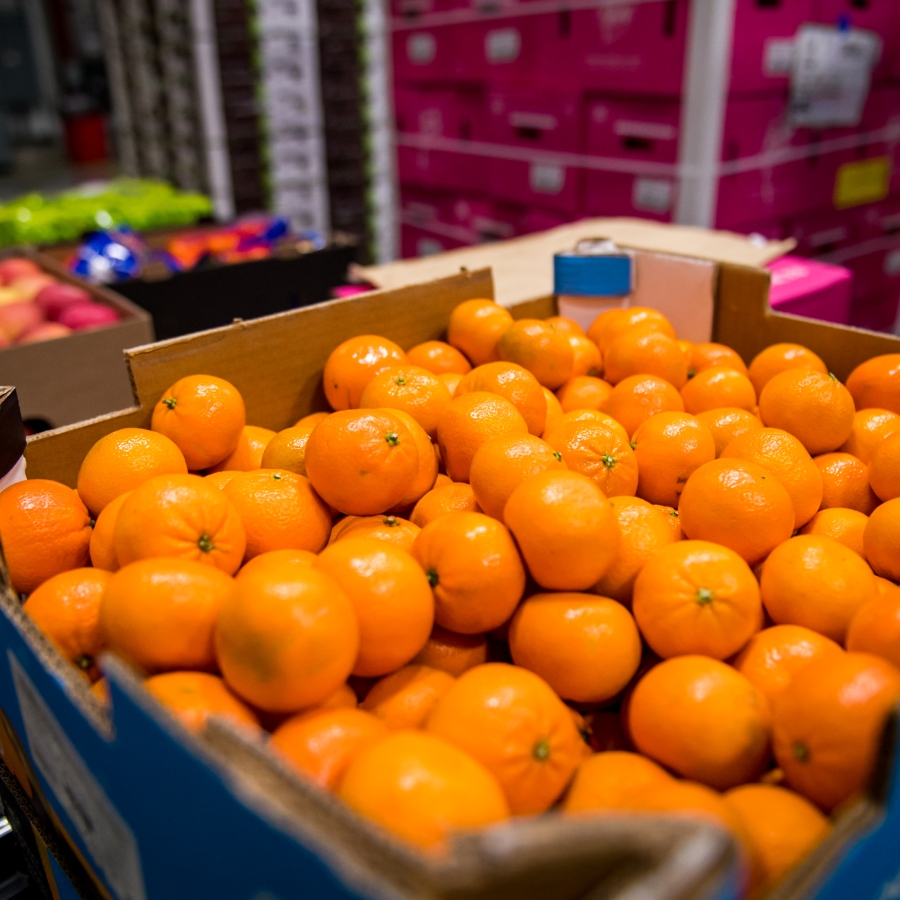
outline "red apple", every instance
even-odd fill
[[[0,330],[10,341],[14,341],[21,335],[36,327],[44,321],[44,312],[38,304],[26,301],[7,304],[0,307]]]
[[[110,307],[97,303],[90,302],[88,303],[78,303],[67,307],[58,315],[58,321],[75,331],[86,329],[106,326],[118,321],[119,317],[118,313]]]
[[[23,258],[13,257],[0,261],[0,285],[7,285],[20,277],[33,275],[42,274],[42,270],[33,261]]]
[[[77,303],[91,303],[91,296],[87,291],[75,285],[57,282],[41,289],[33,300],[42,307],[47,318],[51,320],[57,320],[63,309]]]
[[[46,322],[39,325],[27,332],[16,341],[17,344],[25,344],[50,340],[71,335],[71,329],[57,322]]]
[[[51,275],[40,273],[21,276],[15,279],[9,286],[20,293],[22,300],[33,300],[40,291],[46,286],[57,283],[57,279]]]

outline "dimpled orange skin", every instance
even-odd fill
[[[182,669],[215,670],[216,661],[212,639],[222,605],[234,596],[236,583],[221,571],[186,559],[147,559],[125,565],[109,579],[101,601],[99,622],[106,646],[146,673]]]
[[[401,418],[386,410],[347,410],[335,413],[319,424],[310,436],[307,446],[306,461],[308,477],[317,494],[334,509],[349,515],[374,515],[385,512],[403,499],[419,468],[419,454],[415,441]]]
[[[701,465],[715,459],[715,442],[709,430],[690,414],[675,412],[664,412],[647,420],[635,431],[631,444],[634,450],[639,472],[639,480],[636,493],[640,497],[654,504],[676,507],[684,485],[691,474]]]
[[[726,446],[734,440],[750,431],[761,429],[763,424],[754,413],[734,407],[724,407],[698,413],[696,419],[709,429],[714,439],[716,448],[716,458],[720,457]]]
[[[775,476],[753,463],[736,459],[719,459],[701,466],[689,479],[682,492],[679,505],[679,516],[683,531],[688,538],[717,542],[735,551],[752,566],[764,559],[772,550],[790,537],[794,529],[794,508],[788,493]]]
[[[851,434],[855,409],[852,396],[836,378],[814,371],[801,369],[784,372],[769,381],[759,397],[759,413],[764,425],[784,429],[798,438],[813,456],[833,451],[843,444]]]
[[[438,425],[438,444],[447,473],[454,482],[468,482],[472,459],[481,445],[491,438],[512,434],[524,435],[528,433],[527,423],[515,406],[503,397],[492,393],[476,391],[454,398],[441,415]]]
[[[458,305],[450,315],[447,334],[447,342],[467,356],[473,367],[500,359],[497,346],[500,339],[513,322],[512,316],[507,309],[490,300],[482,299],[473,299]]]
[[[421,529],[408,520],[392,515],[382,515],[369,517],[359,517],[349,516],[340,520],[332,529],[329,544],[353,537],[364,537],[391,543],[398,548],[409,552]]]
[[[362,335],[346,340],[333,350],[325,364],[323,375],[323,384],[326,397],[333,410],[346,410],[358,407],[364,389],[374,376],[385,369],[406,364],[406,354],[396,343],[378,335]]]
[[[654,330],[674,339],[675,335],[674,329],[665,316],[656,310],[646,307],[631,307],[609,310],[598,317],[588,330],[588,337],[596,343],[604,356],[608,347],[616,338],[630,330],[638,327],[645,330]]]
[[[888,410],[900,414],[900,354],[886,354],[874,357],[862,363],[853,370],[847,380],[847,387],[853,398],[857,409],[876,408]]]
[[[687,540],[678,542],[660,550],[649,559],[635,581],[632,608],[643,637],[654,652],[663,658],[691,654],[700,654],[723,660],[740,650],[755,632],[762,615],[759,586],[749,566],[733,551],[711,542]]]
[[[879,594],[860,608],[851,622],[846,639],[846,646],[849,651],[870,653],[885,659],[900,669],[900,588]]]
[[[574,593],[547,593],[533,595],[521,604],[513,617],[509,631],[509,647],[515,664],[538,674],[565,700],[593,704],[609,700],[625,688],[638,668],[642,651],[641,638],[633,618],[625,607],[613,600],[588,594]]]
[[[451,395],[446,385],[432,373],[425,369],[410,365],[387,368],[374,376],[369,382],[359,400],[359,408],[370,409],[386,408],[403,411],[412,417],[433,440],[436,435],[437,421],[440,414],[450,401]]]
[[[556,394],[558,401],[563,412],[588,409],[595,410],[605,410],[613,390],[613,386],[599,377],[587,375],[578,375],[573,377],[560,387]]]
[[[305,462],[306,454],[306,448],[310,435],[319,422],[312,422],[285,429],[277,433],[268,443],[261,458],[260,468],[267,469],[283,469],[303,476],[307,475]]]
[[[505,525],[481,513],[467,512],[453,512],[439,518],[424,527],[413,545],[412,554],[424,571],[434,592],[434,621],[443,627],[462,634],[477,634],[489,631],[504,623],[512,614],[524,592],[526,574],[515,543]]]
[[[746,678],[725,663],[693,654],[665,660],[653,668],[639,681],[632,694],[628,710],[628,727],[637,749],[683,776],[721,791],[758,778],[768,765],[771,730],[771,712],[765,696]]]
[[[360,707],[382,720],[391,731],[424,727],[425,722],[436,704],[455,683],[455,678],[446,672],[423,665],[407,665],[377,682],[368,693]]]
[[[286,566],[282,569],[256,573],[235,582],[236,589],[221,607],[215,633],[215,655],[226,682],[233,691],[259,709],[269,712],[291,712],[321,703],[334,693],[346,680],[355,665],[359,643],[359,628],[353,604],[331,577],[312,567]]]
[[[567,337],[574,353],[573,377],[584,376],[602,377],[604,370],[602,356],[597,346],[583,334],[568,334]]]
[[[807,348],[797,344],[785,343],[778,343],[769,346],[758,354],[751,362],[748,371],[749,377],[758,395],[772,378],[786,371],[796,369],[810,369],[827,375],[828,370],[821,358]]]
[[[794,529],[804,526],[822,505],[824,487],[820,470],[799,440],[787,432],[776,428],[754,429],[735,439],[720,454],[721,459],[742,459],[760,466],[775,476],[790,495],[794,509]]]
[[[646,757],[636,753],[624,751],[608,751],[594,754],[580,764],[565,797],[562,807],[565,812],[572,813],[623,808],[637,793],[658,788],[673,782],[672,776],[656,763]]]
[[[614,385],[631,375],[648,374],[656,375],[668,381],[679,390],[688,381],[688,357],[674,339],[650,327],[644,328],[639,326],[615,338],[603,352],[605,379]]]
[[[558,399],[554,393],[542,385],[542,389],[547,405],[547,415],[544,434],[557,423],[564,413]]]
[[[99,624],[99,615],[101,598],[111,576],[109,572],[90,568],[77,568],[56,575],[41,584],[26,600],[22,609],[59,650],[63,656],[94,681],[100,676],[94,661],[105,646]]]
[[[874,454],[885,438],[900,431],[900,417],[897,413],[875,408],[877,409],[860,409],[855,413],[850,436],[838,450],[855,456],[868,465]]]
[[[900,582],[900,497],[883,503],[869,517],[864,534],[865,557],[876,574],[895,582]]]
[[[463,354],[450,344],[440,341],[427,341],[412,347],[407,353],[407,359],[410,365],[418,366],[427,370],[436,375],[447,374],[455,374],[464,375],[471,370],[472,366]]]
[[[421,568],[408,553],[387,543],[366,538],[349,538],[331,545],[319,555],[313,567],[334,578],[354,606],[359,627],[359,650],[352,674],[364,677],[382,676],[408,663],[422,648],[430,636],[434,620],[434,603],[430,584]]]
[[[498,344],[498,351],[501,359],[518,364],[529,370],[542,385],[552,390],[556,390],[572,377],[574,369],[574,351],[565,335],[555,330],[553,326],[537,319],[520,319],[512,324],[504,333]]]
[[[481,446],[474,456],[470,471],[470,483],[478,505],[488,515],[502,522],[504,508],[509,497],[518,485],[530,476],[546,470],[566,470],[566,465],[549,444],[534,435],[505,435],[491,439]]]
[[[246,534],[237,509],[224,492],[208,485],[203,478],[195,475],[162,475],[149,480],[131,492],[119,511],[114,530],[114,548],[119,564],[123,566],[137,560],[158,557],[177,557],[213,566],[230,575],[237,571],[243,561],[246,548]]]
[[[144,681],[143,686],[156,700],[162,704],[190,731],[197,733],[202,731],[208,719],[212,716],[225,718],[235,724],[260,728],[258,718],[249,708],[230,692],[221,678],[209,673],[185,671],[177,671],[154,675]]]
[[[818,659],[842,654],[842,648],[832,640],[808,628],[796,625],[776,625],[764,629],[753,636],[731,663],[735,668],[749,679],[767,698],[773,704],[778,696],[786,689],[793,677],[807,666]]]
[[[827,812],[862,791],[871,775],[883,727],[890,711],[900,698],[900,671],[883,659],[869,654],[853,652],[836,658],[820,659],[797,674],[774,705],[773,749],[777,763],[783,769],[788,785]]]
[[[241,473],[237,470],[224,470],[218,472],[207,474],[203,476],[206,483],[211,486],[221,490],[234,478]]]
[[[79,470],[77,486],[78,493],[88,510],[96,517],[107,504],[121,494],[134,489],[152,477],[165,474],[186,474],[188,469],[182,453],[170,438],[150,430],[137,428],[122,428],[99,439],[86,454]]]
[[[836,540],[865,559],[864,538],[865,528],[869,518],[856,510],[838,508],[822,509],[800,530],[800,534],[807,535],[822,535],[830,537]]]
[[[422,528],[441,516],[451,512],[482,512],[476,500],[473,489],[466,483],[452,483],[429,491],[416,505],[410,517],[413,523]]]
[[[243,565],[235,575],[236,579],[245,578],[253,574],[265,571],[274,568],[280,568],[284,565],[311,566],[317,557],[314,553],[305,550],[283,549],[270,551],[257,556]]]
[[[618,551],[619,535],[615,517],[607,499],[594,482],[579,473],[547,471],[533,476],[521,484],[510,497],[504,510],[504,521],[514,536],[531,575],[544,589],[556,591],[583,591],[592,588],[611,567]]]
[[[437,448],[423,428],[407,413],[401,410],[387,410],[407,427],[418,452],[418,467],[402,498],[388,511],[392,513],[408,514],[419,500],[435,486],[439,473],[439,457]]]
[[[607,497],[620,496],[633,496],[637,490],[639,480],[638,461],[632,447],[615,431],[603,424],[588,422],[572,422],[558,426],[548,437],[548,445],[562,456],[562,461],[569,470],[580,473],[591,479]]]
[[[563,413],[552,425],[547,428],[542,436],[546,442],[557,429],[572,422],[593,423],[601,424],[612,430],[621,437],[624,442],[628,443],[630,439],[629,435],[620,423],[607,413],[591,409],[581,409]]]
[[[307,778],[321,787],[335,791],[351,762],[361,751],[388,735],[388,729],[379,719],[360,709],[335,709],[301,714],[288,719],[273,732],[269,745]]]
[[[851,550],[829,537],[802,535],[790,539],[772,551],[763,565],[760,585],[763,602],[770,617],[777,624],[793,624],[805,626],[826,636],[839,643],[843,643],[849,625],[859,608],[878,594],[875,579],[867,563]]]
[[[654,505],[654,508],[658,510],[662,513],[671,532],[674,541],[684,540],[685,538],[681,525],[678,511],[674,508],[660,505]]]
[[[724,345],[712,342],[694,344],[691,348],[689,355],[689,370],[692,377],[707,369],[720,366],[731,368],[745,375],[749,374],[747,368],[739,355],[731,348]]]
[[[667,411],[684,412],[684,403],[681,396],[673,385],[660,378],[650,375],[636,375],[624,379],[615,386],[605,411],[621,424],[630,437],[645,420],[656,414]]]
[[[498,779],[514,815],[538,814],[549,808],[565,789],[583,756],[583,742],[568,709],[541,677],[522,668],[502,663],[488,663],[465,672],[435,706],[427,722],[427,732],[444,738],[482,763]]]
[[[826,453],[814,458],[814,463],[821,473],[823,485],[822,509],[837,508],[854,509],[868,516],[879,504],[879,498],[870,486],[870,468],[849,453]]]
[[[269,442],[276,436],[276,432],[270,429],[257,426],[246,425],[243,430],[238,442],[237,448],[226,459],[207,469],[208,473],[213,473],[225,471],[250,471],[260,468],[262,464],[262,459]]]
[[[352,809],[398,837],[425,849],[436,848],[456,830],[471,830],[503,821],[509,817],[509,808],[500,785],[487,769],[469,755],[436,736],[416,731],[402,731],[394,733],[365,750],[351,763],[338,789],[338,796]]]
[[[181,379],[165,391],[153,410],[151,429],[168,437],[180,448],[190,471],[203,470],[223,460],[235,450],[246,421],[245,405],[239,392],[229,381],[209,375],[192,375]]]
[[[694,415],[725,407],[737,408],[753,411],[757,404],[757,395],[748,377],[737,370],[724,366],[715,366],[698,373],[681,390],[685,410]]]
[[[546,323],[553,326],[557,330],[568,337],[573,336],[586,336],[584,329],[573,319],[563,316],[553,316],[545,319]]]
[[[487,638],[481,634],[471,635],[459,634],[436,625],[428,641],[412,662],[416,664],[440,670],[456,677],[474,666],[487,662],[488,654]]]
[[[484,392],[496,394],[507,400],[521,413],[531,434],[539,436],[544,431],[547,415],[547,403],[543,393],[542,387],[532,373],[517,364],[505,362],[495,362],[478,366],[463,377],[456,389],[454,397],[460,397],[473,392]]]
[[[131,492],[121,495],[107,505],[97,518],[91,533],[89,548],[91,563],[95,568],[113,572],[119,568],[118,559],[115,552],[114,541],[114,533],[119,510]]]
[[[873,455],[868,467],[867,477],[871,490],[880,501],[887,501],[900,497],[900,434],[893,434],[884,439]],[[864,513],[872,510],[862,509]],[[870,501],[875,498],[869,497]]]

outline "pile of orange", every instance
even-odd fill
[[[650,308],[615,309],[600,316],[586,333],[568,318],[514,320],[506,309],[488,300],[471,300],[454,309],[445,342],[431,341],[406,351],[385,337],[362,335],[335,347],[324,370],[324,390],[333,411],[314,413],[279,433],[247,424],[240,391],[220,378],[201,374],[179,381],[160,398],[149,429],[124,429],[105,436],[86,454],[75,490],[50,481],[26,481],[0,493],[0,529],[14,587],[27,597],[24,608],[66,657],[96,682],[98,654],[111,649],[147,676],[146,688],[194,731],[215,714],[261,732],[281,759],[381,826],[423,847],[439,846],[449,833],[525,814],[611,815],[622,811],[700,815],[731,831],[745,852],[749,886],[772,884],[829,832],[829,816],[865,791],[887,715],[900,694],[900,356],[871,358],[841,384],[811,350],[794,345],[771,345],[747,365],[729,347],[678,340],[668,320]]]

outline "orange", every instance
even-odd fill
[[[424,571],[434,593],[434,618],[438,625],[463,634],[477,634],[486,632],[502,624],[509,618],[522,596],[525,585],[525,571],[515,543],[505,525],[481,513],[469,512],[453,512],[440,517],[424,527],[413,545],[412,554]]]
[[[694,415],[726,407],[753,411],[757,404],[757,395],[748,377],[737,370],[726,366],[717,366],[703,370],[692,378],[681,390],[685,410]]]
[[[847,649],[851,651],[869,653],[885,659],[900,669],[900,588],[893,591],[878,595],[863,605],[857,612],[852,620],[847,634],[846,643]]]
[[[828,370],[821,358],[807,348],[797,344],[785,343],[778,343],[769,346],[754,357],[749,367],[748,374],[758,395],[773,377],[786,371],[798,369],[808,369],[827,375]]]
[[[662,548],[648,560],[635,580],[632,608],[641,633],[652,650],[662,658],[699,653],[722,661],[740,650],[755,633],[762,614],[759,586],[749,566],[738,554],[722,546],[704,541],[686,540]]]
[[[753,784],[734,788],[725,795],[725,801],[739,817],[761,863],[764,886],[772,885],[807,855],[828,833],[831,827],[827,818],[814,806],[796,793],[775,785]]]
[[[737,352],[731,348],[721,344],[710,342],[693,344],[689,353],[689,360],[690,378],[710,368],[723,366],[735,370],[747,376],[748,372],[746,365]]]
[[[320,787],[336,790],[352,760],[362,751],[387,735],[388,731],[385,725],[373,715],[360,709],[335,709],[301,714],[288,719],[273,732],[269,744],[295,768]]]
[[[261,710],[256,711],[265,730],[271,733],[278,729],[284,723],[295,716],[308,715],[338,709],[356,709],[359,703],[353,688],[346,682],[321,702],[298,711],[274,713]]]
[[[777,763],[784,771],[787,785],[828,812],[865,788],[872,772],[885,721],[900,697],[900,671],[883,659],[864,653],[853,652],[816,661],[797,674],[774,705],[774,752]]]
[[[235,595],[235,581],[218,569],[186,559],[161,558],[140,560],[124,566],[109,579],[100,604],[99,624],[107,646],[143,671],[150,673],[179,669],[215,670],[216,662],[213,644],[213,636],[220,609]]]
[[[800,530],[800,534],[807,535],[820,535],[833,538],[865,559],[864,534],[868,517],[856,510],[838,508],[822,509]]]
[[[795,675],[817,659],[841,655],[842,648],[830,639],[808,628],[796,625],[777,625],[762,630],[753,636],[732,662],[735,668],[744,675],[774,704],[776,699],[787,687]]]
[[[237,579],[245,578],[254,573],[260,572],[274,568],[279,568],[285,565],[311,566],[316,558],[315,554],[307,550],[281,549],[266,552],[258,555],[244,564],[234,576]]]
[[[332,529],[329,544],[349,538],[363,537],[391,543],[396,547],[408,552],[421,529],[408,520],[392,515],[379,515],[381,516],[362,517],[348,516],[339,521]]]
[[[95,568],[113,572],[119,568],[118,559],[115,552],[114,539],[115,527],[121,506],[130,495],[130,491],[121,495],[107,505],[97,518],[91,534],[89,547],[91,563]]]
[[[531,575],[542,588],[557,591],[578,591],[590,589],[610,568],[618,551],[618,530],[612,508],[604,495],[592,480],[578,473],[547,471],[533,476],[522,483],[508,499],[504,513],[504,521],[514,536]]]
[[[100,675],[96,666],[96,658],[105,647],[99,624],[99,616],[101,599],[111,577],[110,573],[98,569],[77,568],[56,575],[42,583],[28,598],[23,606],[24,611],[57,648],[63,656],[95,682]]]
[[[445,373],[437,376],[446,386],[452,397],[455,395],[455,392],[463,376],[457,373]]]
[[[632,447],[617,432],[603,424],[586,421],[575,421],[557,426],[548,436],[547,444],[561,456],[561,460],[570,471],[581,473],[591,479],[607,497],[618,496],[633,496],[638,486],[638,461]]]
[[[613,385],[632,375],[652,374],[666,380],[678,389],[682,388],[688,380],[688,356],[673,338],[650,327],[635,327],[612,340],[604,351],[604,377]]]
[[[900,497],[900,433],[895,433],[885,438],[874,453],[868,467],[868,483],[871,487],[868,495],[858,483],[859,467],[854,468],[854,488],[869,501],[870,508],[861,508],[847,503],[834,505],[850,506],[869,514],[877,503],[876,497],[882,501],[886,501]],[[865,505],[860,497],[860,505]],[[858,462],[860,467],[864,464]]]
[[[526,423],[531,434],[539,435],[544,431],[547,414],[547,405],[542,388],[535,377],[527,370],[516,364],[505,362],[494,362],[478,366],[462,378],[453,396],[460,397],[471,392],[484,392],[496,394],[507,400],[520,412]]]
[[[385,369],[377,374],[370,380],[359,399],[358,406],[363,409],[375,409],[386,408],[403,411],[412,417],[433,440],[436,436],[437,422],[440,414],[450,401],[451,395],[446,385],[426,369],[410,365]]]
[[[597,410],[605,410],[612,393],[613,386],[606,381],[598,377],[589,375],[576,375],[564,383],[557,392],[556,396],[563,412],[569,412],[586,409]]]
[[[621,424],[630,437],[645,420],[656,414],[667,411],[684,411],[684,404],[680,394],[668,381],[651,375],[635,375],[621,381],[614,387],[605,411]]]
[[[306,477],[306,449],[310,434],[319,422],[312,422],[285,429],[275,434],[267,444],[260,461],[260,469],[280,469],[295,473],[302,476]]]
[[[436,375],[449,374],[465,375],[471,369],[471,365],[464,355],[454,347],[447,343],[440,341],[427,341],[411,348],[407,353],[407,360],[410,365],[420,367]]]
[[[471,463],[476,451],[489,439],[503,435],[523,435],[528,433],[528,426],[525,419],[512,403],[497,394],[480,391],[473,391],[454,398],[442,413],[438,423],[438,444],[447,473],[453,481],[468,481]]]
[[[44,479],[33,479],[9,485],[0,493],[0,536],[12,586],[17,593],[28,594],[52,576],[88,564],[92,522],[84,504],[75,491],[57,482]]]
[[[676,541],[684,540],[685,538],[681,525],[678,510],[671,507],[660,505],[654,505],[654,508],[660,511],[664,516],[673,538]]]
[[[411,731],[400,731],[392,734],[360,753],[350,765],[338,789],[338,795],[349,807],[393,834],[420,847],[429,848],[439,845],[457,830],[469,830],[487,826],[509,818],[509,808],[497,779],[481,764],[468,754],[434,735]]]
[[[513,617],[509,631],[510,653],[515,664],[538,674],[565,700],[592,704],[601,703],[617,695],[627,685],[638,668],[642,651],[641,638],[634,620],[626,608],[613,600],[588,594],[572,593],[548,593],[532,595],[521,604]]]
[[[451,314],[448,326],[447,339],[448,343],[463,353],[474,366],[499,360],[498,341],[514,321],[508,310],[492,301],[483,299],[468,300],[457,306]]]
[[[723,407],[709,410],[697,414],[696,418],[710,430],[715,442],[717,459],[721,454],[725,447],[735,439],[744,435],[750,431],[762,428],[762,423],[752,412],[734,407]]]
[[[512,324],[503,334],[496,346],[501,360],[515,363],[529,370],[542,385],[555,391],[573,376],[575,357],[573,349],[566,336],[555,329],[552,325],[537,319],[520,319]]]
[[[409,431],[418,452],[418,466],[416,474],[408,485],[403,497],[389,511],[393,513],[408,513],[420,499],[434,487],[438,476],[439,458],[437,449],[423,428],[407,413],[401,410],[388,410],[396,417],[400,419]]]
[[[383,721],[391,731],[423,727],[434,706],[454,684],[454,678],[446,672],[423,665],[407,665],[377,682],[368,693],[361,707]]]
[[[842,644],[851,620],[860,607],[877,595],[877,586],[871,570],[862,558],[842,544],[826,536],[802,535],[792,538],[773,550],[764,563],[760,582],[762,599],[768,614],[775,623],[802,625],[828,637]]]
[[[634,433],[632,443],[639,472],[637,495],[651,503],[676,507],[685,484],[692,473],[702,465],[715,459],[715,442],[709,430],[692,415],[679,412],[663,412],[643,422]]]
[[[589,424],[599,423],[612,430],[621,437],[624,442],[629,443],[629,435],[618,421],[607,413],[591,409],[581,409],[563,413],[552,425],[548,425],[542,436],[546,442],[557,429],[572,422],[591,423]]]
[[[547,405],[547,414],[544,434],[557,423],[562,416],[564,412],[558,399],[554,393],[542,385],[542,389]]]
[[[441,516],[451,512],[480,512],[481,509],[476,500],[472,487],[466,483],[453,483],[442,487],[437,487],[427,493],[416,505],[410,517],[411,522],[421,529]]]
[[[628,709],[628,727],[637,749],[683,776],[721,791],[758,778],[764,772],[769,756],[771,715],[767,699],[748,679],[723,662],[695,655],[677,657],[661,662],[644,675],[635,688]]]
[[[851,373],[847,380],[847,386],[858,409],[877,408],[891,411],[900,414],[900,354],[886,354],[871,358],[857,366]]]
[[[263,456],[270,441],[276,436],[276,431],[258,426],[246,425],[243,430],[236,448],[231,454],[208,470],[211,473],[234,470],[239,471],[250,471],[261,468]]]
[[[894,595],[896,590],[900,590],[897,584],[887,579],[880,576],[876,576],[876,585],[879,596],[890,595]]]
[[[234,478],[241,473],[236,470],[225,470],[207,474],[203,476],[206,483],[221,490]]]
[[[876,574],[895,582],[900,581],[900,497],[883,503],[871,514],[865,528],[864,537],[865,557]]]
[[[216,658],[226,682],[233,691],[259,709],[271,712],[291,712],[323,702],[344,683],[355,665],[359,643],[359,627],[353,604],[334,579],[313,567],[286,564],[246,576],[235,582],[235,589],[220,610],[215,635]]]
[[[183,454],[188,469],[194,471],[206,469],[222,461],[235,450],[246,422],[244,401],[239,391],[229,381],[210,375],[191,375],[179,380],[165,391],[153,410],[151,428],[171,439]]]
[[[188,671],[177,671],[154,675],[144,681],[143,686],[155,699],[163,705],[189,730],[196,733],[201,732],[211,716],[224,718],[233,724],[260,728],[259,721],[255,714],[230,691],[220,677],[209,673]]]
[[[408,663],[422,648],[429,638],[434,620],[434,602],[428,578],[410,554],[385,542],[359,536],[333,543],[319,555],[313,566],[334,579],[354,606],[359,627],[359,651],[352,674],[365,677],[382,676]]]
[[[381,336],[368,334],[350,338],[336,347],[329,356],[323,371],[323,383],[325,395],[333,410],[346,410],[358,407],[363,391],[374,376],[388,368],[407,364],[406,354],[396,343]]]
[[[773,549],[790,537],[794,529],[794,508],[789,494],[775,476],[756,464],[738,459],[720,459],[705,464],[693,473],[683,489],[679,505],[679,517],[685,535],[692,539],[714,541],[734,550],[752,566],[764,559]]]
[[[576,321],[568,317],[560,316],[552,316],[544,320],[547,324],[552,326],[558,331],[568,337],[575,336],[585,336],[585,331]]]
[[[404,498],[419,469],[419,452],[415,441],[403,420],[389,410],[347,410],[334,413],[318,425],[307,442],[306,464],[309,480],[320,497],[334,509],[349,515],[373,515],[386,512]]]
[[[758,428],[749,431],[733,440],[720,454],[722,459],[741,459],[755,464],[767,470],[779,481],[789,494],[794,510],[794,528],[799,528],[808,522],[821,506],[823,495],[823,478],[819,468],[799,440],[787,432],[776,428]]]
[[[445,672],[455,677],[475,666],[487,662],[488,654],[487,638],[480,634],[470,635],[453,632],[436,625],[427,642],[414,659],[413,663]]]
[[[564,470],[566,466],[559,452],[538,437],[527,435],[509,435],[493,438],[484,443],[474,455],[470,470],[470,483],[478,505],[488,515],[502,521],[504,508],[509,497],[518,485],[530,476],[546,470]]]
[[[100,438],[87,453],[79,470],[77,486],[78,493],[87,508],[96,517],[107,504],[121,494],[134,489],[154,476],[168,474],[186,474],[188,470],[184,457],[173,441],[164,435],[146,429],[123,428]]]
[[[246,545],[246,534],[237,510],[224,492],[208,485],[203,478],[195,475],[165,475],[152,478],[134,490],[122,505],[117,517],[114,532],[114,549],[120,565],[154,557],[180,557],[216,567],[230,575],[237,571],[244,557]]]
[[[574,352],[573,377],[584,376],[591,376],[598,377],[603,375],[603,359],[598,347],[588,338],[583,334],[568,334],[567,338]]]
[[[639,327],[644,330],[652,329],[674,339],[675,335],[674,329],[664,315],[653,309],[646,307],[631,307],[609,310],[598,317],[588,330],[588,337],[598,345],[601,353],[605,354],[608,347],[616,338],[634,328]]]
[[[784,429],[798,438],[812,456],[834,451],[848,439],[852,430],[854,414],[854,404],[850,393],[835,377],[806,369],[795,369],[777,375],[768,382],[759,398],[760,417],[765,425]]]
[[[305,428],[307,427],[311,430],[321,421],[329,416],[331,412],[325,411],[318,411],[306,415],[302,417],[296,422],[294,423],[294,427],[301,428]]]
[[[331,531],[331,517],[327,508],[304,476],[277,469],[262,469],[252,472],[242,473],[228,484],[223,491],[238,512],[246,535],[245,560],[273,550],[306,550],[316,554],[326,545]]]
[[[856,510],[866,515],[870,514],[880,502],[870,486],[870,468],[849,453],[826,453],[814,458],[814,463],[821,474],[823,486],[822,509],[839,508]]]
[[[619,751],[609,751],[594,754],[583,761],[576,772],[562,807],[568,813],[625,808],[634,796],[645,791],[661,788],[674,780],[662,767],[646,757],[636,753]]]
[[[534,814],[545,811],[562,794],[583,756],[581,737],[567,708],[542,678],[524,669],[502,663],[489,663],[466,671],[436,704],[427,722],[427,731],[450,742],[482,763],[497,779],[503,789],[513,815]]]
[[[850,436],[838,450],[852,454],[868,465],[871,461],[872,457],[885,438],[900,431],[900,415],[894,412],[875,408],[876,409],[861,409],[855,412]]]

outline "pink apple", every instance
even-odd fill
[[[42,270],[33,261],[23,258],[13,257],[0,261],[0,285],[8,285],[13,281],[23,276],[42,274]]]
[[[16,341],[17,344],[25,344],[45,341],[67,336],[71,334],[71,329],[57,322],[46,322],[39,325],[27,332]]]
[[[20,292],[23,300],[33,300],[38,293],[46,286],[57,283],[57,279],[51,275],[43,273],[25,275],[14,280],[9,286],[10,287]]]
[[[106,326],[118,321],[119,317],[118,313],[110,307],[97,303],[90,302],[72,304],[61,311],[58,317],[58,321],[75,331],[86,329]]]
[[[25,299],[22,292],[12,287],[0,287],[0,306],[12,303],[25,302]]]
[[[47,318],[51,320],[57,320],[62,310],[71,305],[78,303],[91,303],[91,295],[85,290],[73,284],[58,282],[46,286],[35,296],[35,302],[42,307]]]
[[[24,301],[0,306],[0,330],[8,339],[13,341],[21,335],[36,327],[44,321],[44,313],[40,306],[33,302]]]

